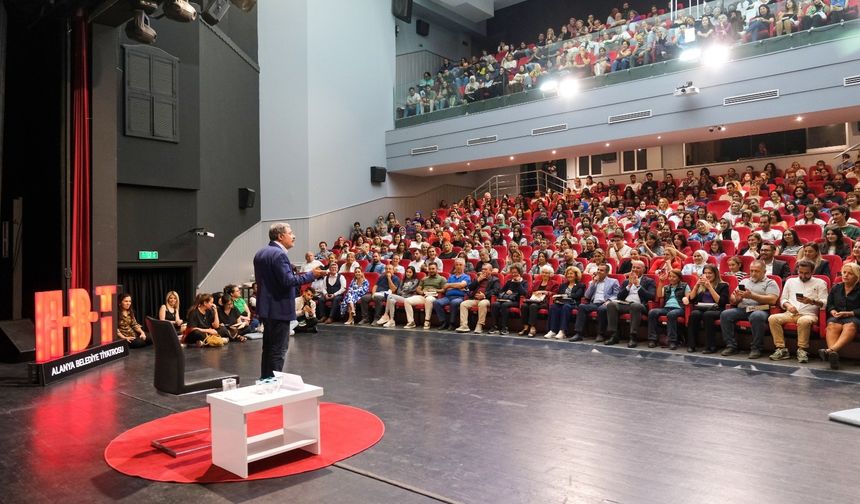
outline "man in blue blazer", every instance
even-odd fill
[[[608,324],[605,345],[613,345],[619,342],[617,334],[620,314],[627,313],[631,314],[630,327],[630,339],[627,347],[633,348],[637,346],[637,337],[642,318],[648,314],[648,302],[653,301],[656,295],[656,283],[652,278],[645,276],[645,266],[642,261],[634,260],[631,264],[631,272],[627,275],[627,279],[622,284],[616,300],[609,303],[607,307],[607,316]]]
[[[264,326],[261,366],[261,378],[273,377],[273,371],[283,371],[290,335],[296,324],[295,301],[300,286],[324,275],[324,271],[318,268],[300,275],[295,274],[287,252],[294,244],[295,236],[287,223],[275,223],[270,228],[269,233],[270,243],[256,253],[253,261],[256,281],[258,285],[257,312]]]
[[[608,303],[616,299],[620,288],[618,281],[608,276],[608,265],[604,263],[599,266],[584,295],[586,302],[580,305],[578,309],[575,324],[575,333],[571,341],[582,341],[586,322],[590,313],[597,312],[598,318],[598,334],[596,342],[603,342],[607,324],[607,311]]]

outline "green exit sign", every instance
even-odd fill
[[[157,260],[158,258],[158,251],[139,251],[139,260]]]

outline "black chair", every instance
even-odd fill
[[[239,383],[239,376],[210,368],[204,368],[186,373],[184,352],[172,322],[146,317],[146,324],[155,348],[154,386],[159,391],[176,395],[205,390],[220,388],[222,379],[233,378]],[[196,436],[209,430],[208,428],[190,431],[150,441],[152,446],[168,454],[173,457],[177,457],[209,448],[211,443],[199,443],[195,445],[183,444],[175,449],[167,445],[175,441]]]
[[[234,378],[239,383],[239,376],[211,368],[204,368],[186,372],[184,352],[172,323],[147,317],[146,324],[155,348],[155,361],[154,386],[159,391],[176,395],[211,389],[221,388],[223,379]]]

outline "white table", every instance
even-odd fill
[[[206,397],[210,407],[210,422],[212,442],[212,463],[244,478],[248,477],[248,464],[277,454],[301,448],[313,454],[320,454],[319,397],[323,396],[323,388],[305,384],[298,390],[281,389],[271,394],[256,394],[254,385],[230,391],[210,394]],[[257,411],[282,405],[284,427],[248,438],[247,425],[247,414]]]

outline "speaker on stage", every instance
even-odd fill
[[[425,37],[429,35],[430,26],[428,22],[418,19],[416,22],[416,33],[421,36],[425,36]]]
[[[11,321],[0,321],[0,360],[13,363],[31,361],[35,360],[35,329],[33,323],[28,319]]]
[[[392,0],[392,14],[397,18],[407,23],[411,23],[412,9],[413,0]]]
[[[387,173],[386,168],[382,167],[375,166],[371,166],[371,183],[380,183],[385,182]]]
[[[253,189],[245,187],[245,188],[238,188],[239,202],[239,208],[244,209],[253,208],[255,204],[255,192]]]

